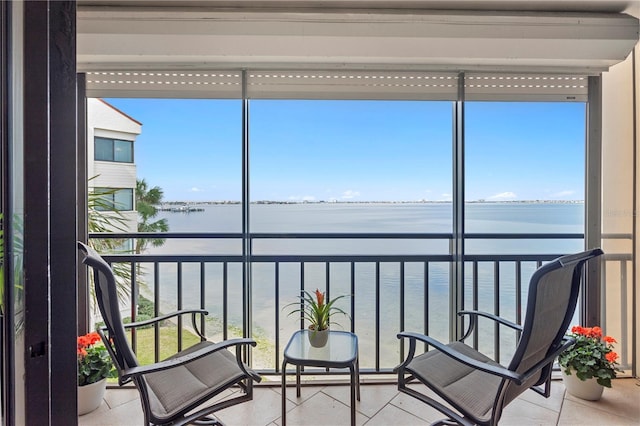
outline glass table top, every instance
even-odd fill
[[[355,334],[345,331],[338,331],[330,330],[328,340],[325,346],[318,348],[311,346],[308,338],[309,330],[298,330],[292,336],[284,351],[284,357],[287,362],[294,364],[299,364],[331,367],[332,366],[347,366],[354,363],[358,355],[358,340]]]

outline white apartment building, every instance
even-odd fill
[[[89,186],[90,190],[99,191],[104,190],[108,202],[123,215],[125,229],[120,231],[137,232],[137,213],[135,204],[136,170],[134,151],[135,139],[141,132],[142,124],[103,100],[95,98],[87,98],[87,149]]]

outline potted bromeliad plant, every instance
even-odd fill
[[[309,324],[309,333],[308,333],[310,344],[315,347],[321,347],[325,345],[327,341],[330,324],[335,323],[330,319],[334,314],[338,313],[349,317],[349,315],[341,309],[334,305],[336,301],[346,296],[343,295],[329,300],[325,297],[325,293],[316,288],[314,294],[304,290],[299,302],[295,302],[285,306],[286,307],[296,305],[300,305],[300,307],[290,312],[289,315],[302,312],[304,318]]]
[[[103,398],[106,387],[106,378],[114,376],[114,370],[112,361],[106,347],[102,344],[100,336],[96,331],[77,338],[77,368],[78,390],[78,415],[85,414],[98,408]]]
[[[603,335],[601,327],[591,327],[573,326],[570,335],[577,341],[557,358],[562,368],[565,387],[569,393],[582,399],[593,400],[599,399],[605,387],[611,387],[611,380],[616,377],[618,354],[613,351],[613,345],[617,341],[612,337]]]

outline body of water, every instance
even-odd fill
[[[452,206],[446,203],[352,204],[260,204],[251,206],[250,218],[251,232],[286,233],[450,233],[452,229]],[[291,333],[299,327],[298,316],[288,316],[282,307],[297,300],[303,274],[306,290],[325,289],[329,280],[331,295],[350,294],[351,267],[349,262],[332,263],[329,272],[323,262],[305,263],[303,272],[300,263],[282,262],[277,272],[274,263],[255,263],[252,270],[253,314],[254,332],[268,342],[274,340],[276,315],[280,315],[280,351]],[[474,203],[466,205],[466,233],[582,233],[584,229],[584,205],[577,203]],[[405,307],[405,330],[424,331],[424,316],[427,309],[427,327],[430,334],[442,340],[448,340],[450,263],[446,262],[431,262],[427,272],[422,262],[409,262],[404,265]],[[259,255],[380,255],[449,254],[449,240],[377,239],[344,240],[320,239],[255,240],[252,252]],[[395,335],[400,329],[400,262],[383,262],[379,267],[381,364],[393,366],[399,361],[399,347]],[[376,265],[372,262],[355,264],[355,311],[353,318],[360,340],[363,369],[373,364],[375,350]],[[162,212],[160,217],[168,219],[170,232],[241,232],[241,205],[203,205],[204,211],[188,213]],[[580,251],[583,246],[582,240],[484,239],[467,241],[466,248],[468,254],[558,254]],[[199,307],[201,272],[200,265],[184,263],[182,267],[182,295],[177,294],[177,265],[161,264],[159,275],[162,310],[176,309],[178,299],[182,300],[182,308]],[[499,271],[501,283],[498,306],[495,306],[494,264],[479,264],[479,308],[515,319],[515,264],[504,264]],[[241,255],[242,241],[205,239],[169,240],[163,246],[148,248],[149,253],[162,254]],[[236,331],[242,323],[242,269],[240,263],[231,263],[226,271],[229,298],[228,309],[229,320]],[[205,304],[215,318],[221,319],[224,271],[221,264],[207,264],[204,271],[206,287]],[[272,368],[274,347],[269,347],[258,359],[268,365],[258,367]],[[523,264],[524,283],[535,269],[536,264]],[[154,282],[151,268],[147,268],[146,283]],[[339,300],[340,306],[348,312],[350,300]],[[484,332],[492,345],[493,326]],[[468,284],[465,294],[466,300],[472,300]],[[349,326],[348,319],[339,319],[346,330]],[[221,333],[221,324],[218,320],[216,333]],[[275,296],[278,283],[279,301]]]

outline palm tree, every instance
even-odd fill
[[[138,224],[138,232],[166,232],[170,229],[166,219],[157,220],[152,222],[150,220],[157,216],[158,212],[157,206],[162,201],[163,195],[162,189],[157,186],[150,188],[144,179],[136,181],[136,207],[139,219]],[[143,252],[149,243],[155,247],[163,245],[166,239],[145,239],[137,238],[135,248],[135,253],[139,254]]]
[[[105,200],[105,195],[112,195],[117,190],[106,190],[102,189],[98,190],[93,187],[89,187],[88,196],[88,233],[120,232],[126,232],[126,220],[118,210],[113,208],[113,204]],[[131,270],[123,263],[115,263],[111,265],[116,279],[116,286],[118,298],[123,301],[127,301],[130,293]],[[102,238],[94,238],[89,241],[91,246],[100,253],[112,253],[123,252],[126,240],[122,239]],[[95,304],[94,288],[91,286],[91,293]],[[89,182],[96,177],[89,178]]]

